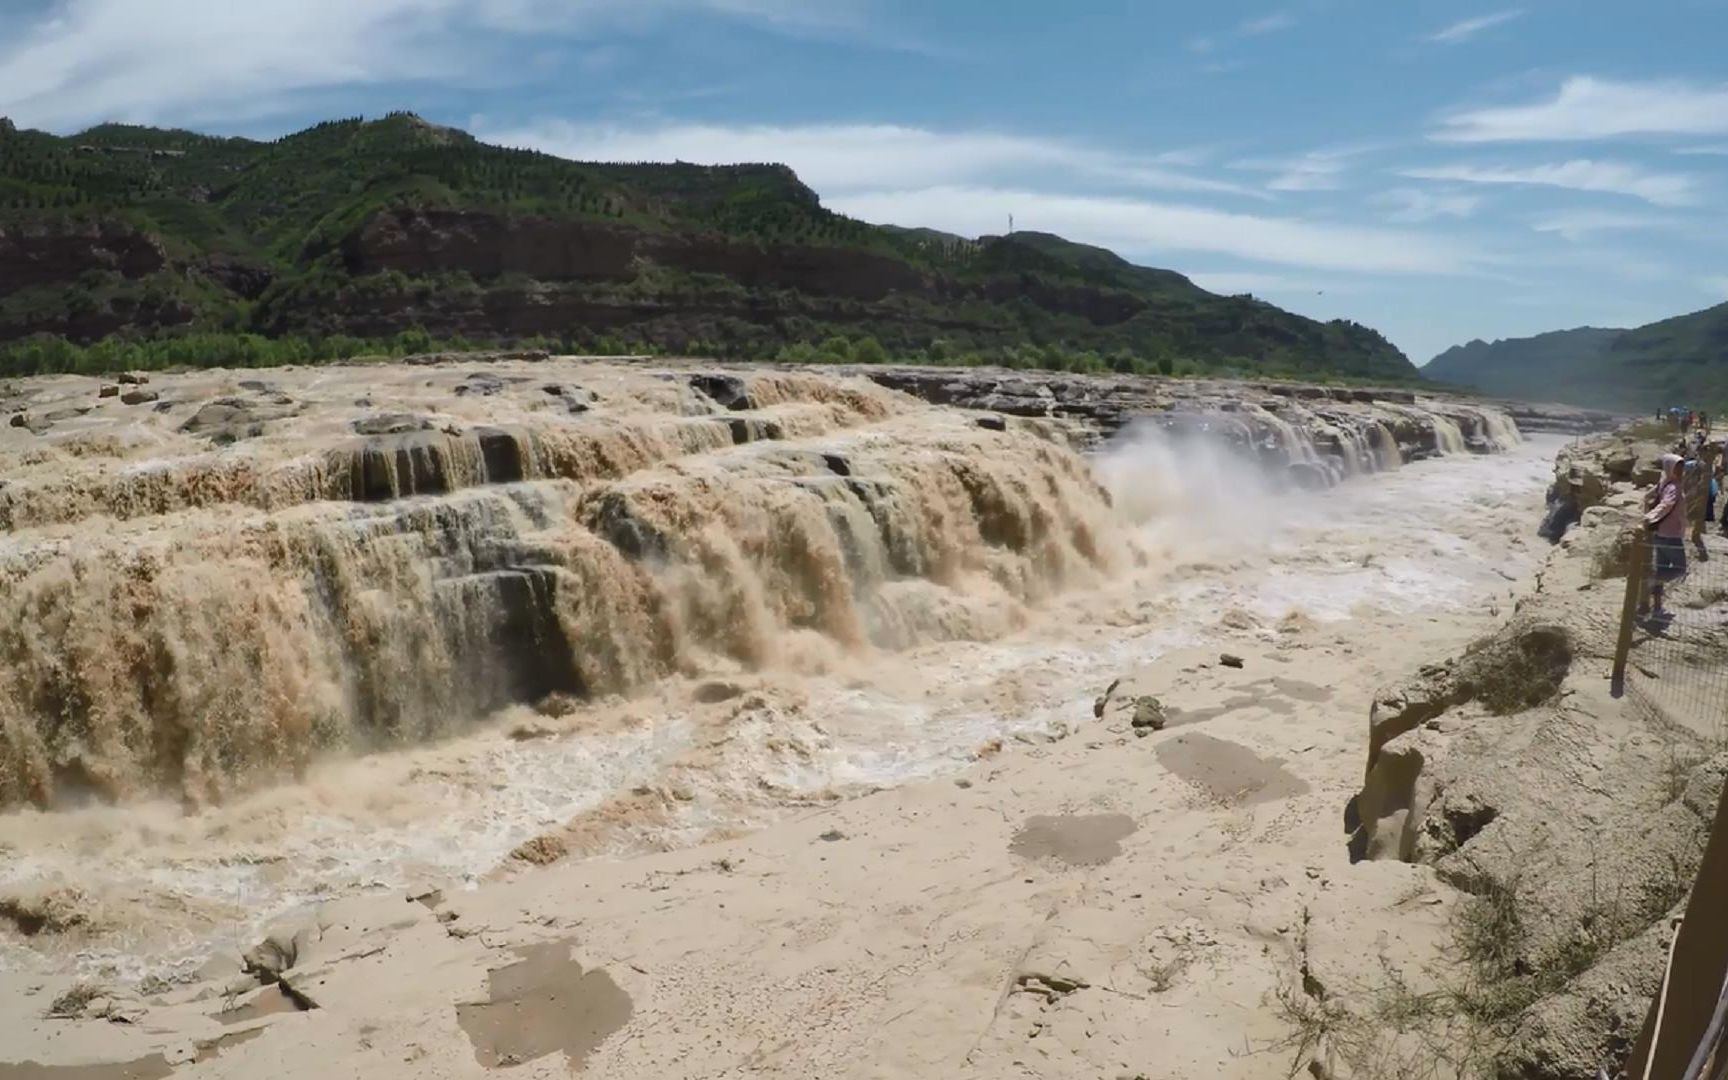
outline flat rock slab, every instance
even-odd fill
[[[571,956],[571,942],[561,941],[519,949],[520,962],[488,972],[488,1001],[456,1006],[458,1023],[471,1042],[477,1063],[489,1068],[513,1066],[562,1050],[573,1070],[609,1036],[627,1025],[633,1012],[632,999],[603,971],[585,971]]]
[[[1070,866],[1093,866],[1106,864],[1121,854],[1120,841],[1133,833],[1137,827],[1134,819],[1124,814],[1096,814],[1090,815],[1032,816],[1012,838],[1009,849],[1013,854],[1030,859],[1052,859]]]
[[[1239,743],[1196,732],[1186,733],[1159,743],[1155,752],[1163,766],[1210,798],[1225,804],[1251,805],[1279,800],[1308,792],[1309,785],[1286,770],[1277,760],[1264,758]]]
[[[161,1080],[171,1075],[174,1070],[163,1054],[157,1053],[129,1062],[89,1065],[50,1066],[28,1061],[17,1063],[0,1063],[0,1080]]]

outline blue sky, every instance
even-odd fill
[[[490,139],[580,158],[787,161],[836,209],[870,220],[980,234],[1015,224],[1110,247],[1137,262],[1180,270],[1219,292],[1247,291],[1310,316],[1352,318],[1380,329],[1420,363],[1450,344],[1581,325],[1632,325],[1728,300],[1728,0],[1482,0],[1295,0],[1252,4],[1093,0],[158,0],[0,0],[0,115],[60,133],[112,118],[268,137],[326,118],[407,108]]]

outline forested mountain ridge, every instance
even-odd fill
[[[1631,329],[1580,328],[1488,343],[1477,340],[1445,351],[1422,369],[1424,375],[1438,381],[1466,386],[1497,396],[1642,412],[1660,405],[1718,409],[1728,403],[1728,307],[1727,303]]]
[[[271,142],[108,124],[65,138],[0,122],[0,372],[61,369],[123,353],[167,363],[238,363],[337,356],[376,341],[506,343],[532,341],[603,352],[652,347],[746,358],[979,360],[1030,366],[1203,371],[1409,381],[1416,369],[1378,333],[1347,321],[1315,322],[1251,298],[1212,295],[1175,272],[1135,266],[1107,251],[1032,232],[974,239],[866,224],[832,212],[784,165],[590,164],[491,145],[403,112],[375,120],[333,120]],[[204,357],[213,347],[246,355]],[[96,347],[94,359],[65,344]]]

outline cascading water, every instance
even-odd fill
[[[1461,428],[1455,420],[1446,416],[1434,415],[1432,423],[1436,444],[1439,454],[1463,454],[1468,452],[1468,446]]]
[[[663,371],[562,361],[489,366],[490,380],[444,367],[274,371],[270,391],[250,391],[222,372],[157,379],[166,410],[141,414],[80,379],[24,383],[24,407],[46,414],[92,406],[44,435],[0,427],[0,804],[0,898],[45,886],[77,889],[96,929],[66,948],[166,949],[188,964],[215,932],[249,945],[267,919],[330,895],[487,873],[522,840],[582,819],[595,851],[679,843],[761,821],[791,805],[936,774],[1009,737],[1043,738],[1087,711],[1102,673],[1181,643],[1228,608],[1342,619],[1362,602],[1420,603],[1504,578],[1471,561],[1435,567],[1427,545],[1362,560],[1349,538],[1373,532],[1359,522],[1414,521],[1426,488],[1470,491],[1500,464],[1467,461],[1314,498],[1284,494],[1435,455],[1440,417],[1426,402],[1218,396],[1179,410],[1149,408],[1090,461],[1073,452],[1065,418],[1018,420],[942,408],[831,373]],[[1445,402],[1470,451],[1493,449],[1493,412]],[[192,422],[212,400],[240,421],[212,432]],[[289,414],[262,421],[243,415],[264,392]],[[0,920],[0,951],[57,947],[16,937]]]
[[[1373,459],[1375,471],[1387,471],[1398,468],[1402,465],[1402,459],[1396,438],[1386,424],[1376,420],[1371,427],[1370,439],[1373,447]]]
[[[0,502],[0,803],[58,806],[171,792],[195,804],[296,775],[315,759],[440,739],[507,703],[630,692],[663,677],[830,663],[856,650],[997,637],[1023,624],[1028,606],[1110,577],[1142,556],[1124,522],[1159,517],[1155,483],[1112,484],[1130,495],[1115,509],[1085,462],[1035,423],[983,423],[859,381],[795,373],[650,373],[590,366],[520,367],[480,373],[370,368],[356,381],[291,370],[268,388],[219,372],[186,377],[147,415],[107,397],[49,439],[12,427],[0,447],[7,477]],[[1453,415],[1468,418],[1486,450],[1516,442],[1516,427],[1493,410],[1368,402],[1266,400],[1163,415],[1159,423],[1199,446],[1233,447],[1264,468],[1272,486],[1324,487],[1430,453],[1472,449]],[[65,396],[97,400],[94,385],[71,379],[41,393],[43,412]]]

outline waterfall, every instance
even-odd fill
[[[1463,432],[1456,421],[1446,416],[1434,414],[1431,420],[1437,451],[1442,454],[1463,454],[1469,451]]]
[[[1396,438],[1384,422],[1375,421],[1371,428],[1371,440],[1373,448],[1375,467],[1377,471],[1387,471],[1398,468],[1402,465],[1402,458]]]
[[[1482,414],[1486,436],[1493,449],[1498,452],[1503,452],[1520,444],[1523,440],[1517,426],[1510,417],[1496,410],[1483,410]]]
[[[1130,563],[1126,537],[1084,458],[1025,430],[987,431],[962,413],[910,406],[880,390],[855,403],[811,402],[818,390],[752,381],[759,399],[806,397],[783,406],[755,400],[740,419],[637,416],[444,433],[441,429],[344,443],[291,466],[295,484],[227,450],[150,469],[152,498],[136,498],[134,476],[68,469],[10,504],[13,518],[49,523],[7,534],[0,568],[0,802],[61,806],[81,798],[127,799],[166,790],[198,803],[294,774],[312,758],[439,739],[506,703],[627,691],[663,676],[771,667],[821,641],[830,653],[1004,634],[1023,621],[1025,608],[1072,587],[1095,584]]]
[[[0,443],[0,805],[60,806],[173,793],[196,805],[296,774],[314,759],[445,738],[507,704],[628,692],[664,677],[839,664],[856,652],[1005,635],[1061,591],[1104,584],[1141,558],[1125,503],[1149,494],[1134,476],[1116,477],[1117,506],[1090,463],[1059,437],[1060,420],[1018,421],[933,406],[865,381],[798,372],[683,373],[572,363],[477,374],[401,366],[273,372],[274,389],[218,371],[161,378],[164,408],[140,412],[76,376],[28,384],[34,410],[78,403],[78,428],[51,438],[9,427]],[[1240,388],[1183,410],[1142,414],[1161,429],[1210,442],[1278,487],[1322,488],[1432,453],[1509,446],[1517,429],[1496,411],[1448,405],[1484,433],[1468,444],[1457,422],[1416,401],[1351,397],[1284,398]],[[200,417],[243,419],[214,438]],[[268,419],[244,419],[267,392]],[[545,382],[551,370],[584,386]]]

